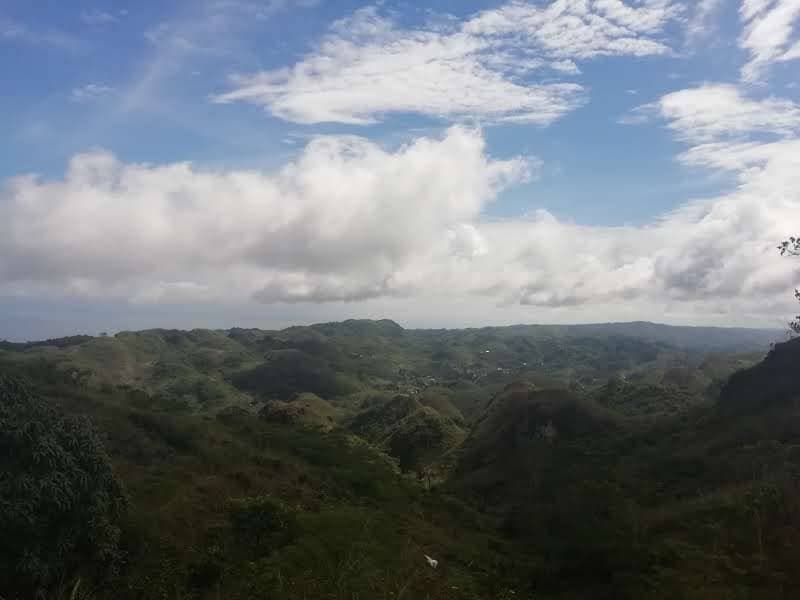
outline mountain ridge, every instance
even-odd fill
[[[240,332],[281,333],[303,330],[316,331],[329,334],[351,333],[379,333],[394,335],[410,332],[424,334],[466,332],[496,331],[509,333],[523,331],[546,334],[597,335],[607,335],[611,334],[652,339],[663,341],[675,339],[678,333],[698,334],[702,338],[712,334],[712,340],[706,339],[704,343],[696,342],[696,347],[712,348],[723,345],[724,339],[715,343],[713,338],[721,336],[728,339],[739,337],[751,344],[766,348],[769,344],[786,340],[786,332],[782,329],[735,327],[675,325],[646,321],[626,321],[568,324],[553,324],[525,323],[497,326],[448,328],[407,328],[390,319],[349,319],[342,321],[321,322],[304,325],[293,325],[280,329],[244,328],[233,326],[229,328],[200,328],[186,329],[150,328],[139,330],[120,330],[112,336],[129,333],[157,333],[178,332],[187,333],[197,331],[224,332],[228,334]],[[97,336],[81,334],[41,340],[13,341],[0,338],[0,349],[22,349],[47,345],[62,346],[79,344]]]

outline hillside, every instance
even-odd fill
[[[400,468],[406,471],[412,470],[421,471],[432,467],[449,452],[459,446],[466,435],[460,420],[450,417],[436,409],[430,401],[425,404],[414,398],[406,396],[399,396],[359,413],[349,425],[349,429],[359,436],[381,448],[398,461]]]
[[[456,476],[458,480],[480,496],[484,504],[498,505],[509,501],[514,493],[511,489],[521,485],[526,486],[529,478],[536,476],[536,466],[550,462],[551,448],[585,439],[590,440],[616,429],[618,419],[613,413],[568,391],[560,390],[538,390],[533,386],[519,382],[510,385],[491,399],[481,417],[475,424],[462,449]]]
[[[776,345],[762,362],[733,374],[721,391],[720,404],[724,411],[761,412],[774,408],[781,410],[792,408],[800,411],[800,337],[790,341]]]
[[[297,393],[311,392],[327,400],[368,392],[419,394],[432,387],[465,391],[471,384],[475,389],[474,399],[485,398],[513,380],[528,380],[545,387],[575,385],[594,388],[616,374],[644,378],[682,368],[704,373],[698,365],[709,357],[708,346],[732,359],[703,381],[707,385],[755,361],[778,332],[755,330],[702,330],[636,323],[589,326],[526,326],[456,330],[405,330],[394,322],[386,321],[347,321],[269,331],[251,329],[123,332],[107,337],[78,336],[47,341],[0,345],[0,361],[31,369],[35,364],[80,379],[93,387],[128,385],[167,401],[203,412],[236,405],[246,408],[250,401],[287,400]],[[457,408],[464,416],[475,416],[481,407],[463,400],[471,394],[458,393]]]
[[[495,397],[465,443],[451,486],[458,494],[471,496],[477,504],[503,521],[503,529],[510,538],[539,549],[547,557],[532,576],[545,592],[559,598],[566,580],[578,597],[724,598],[729,597],[790,598],[800,587],[795,567],[800,556],[800,490],[796,484],[800,468],[800,377],[800,340],[777,345],[764,361],[731,377],[717,402],[648,421],[611,416],[596,405],[563,392],[537,391],[523,384],[512,385]]]
[[[16,382],[0,398],[16,422],[0,415],[0,441],[9,447],[36,438],[35,429],[18,428],[28,402],[66,432],[93,424],[92,445],[63,443],[63,453],[93,451],[92,464],[107,464],[126,491],[126,512],[103,552],[114,559],[114,569],[90,559],[66,580],[91,582],[90,599],[170,597],[199,598],[416,598],[477,600],[486,598],[635,599],[792,598],[800,585],[794,566],[800,561],[800,477],[799,341],[778,344],[762,361],[757,346],[731,346],[748,352],[707,352],[654,340],[583,330],[580,335],[516,327],[455,331],[408,331],[389,321],[353,321],[268,332],[254,329],[126,332],[107,337],[54,340],[0,349],[0,374]],[[27,489],[23,483],[5,484],[21,473],[9,449],[9,479],[0,481],[0,495]],[[48,532],[27,533],[23,519],[6,539],[34,540]],[[8,556],[27,548],[26,543],[6,545]],[[77,474],[70,485],[84,485],[93,478]],[[422,555],[434,556],[441,566],[432,570]],[[58,580],[43,579],[58,598]]]
[[[340,416],[340,411],[330,403],[312,393],[301,393],[293,397],[290,401],[274,400],[267,401],[259,413],[261,418],[269,422],[287,425],[298,426],[329,431],[333,429]]]
[[[394,463],[360,440],[345,434],[272,423],[240,410],[230,409],[210,418],[134,406],[125,392],[100,393],[67,384],[36,386],[36,393],[66,415],[89,415],[103,439],[113,468],[126,489],[129,508],[121,532],[124,565],[115,577],[92,585],[92,598],[148,598],[179,595],[188,598],[339,598],[370,597],[378,591],[415,597],[472,598],[503,592],[489,574],[505,562],[500,550],[503,544],[483,517],[456,501],[431,496],[400,476]],[[447,569],[434,573],[421,558],[423,553],[433,553],[447,561]],[[496,567],[472,568],[473,564],[485,560]],[[0,585],[4,597],[13,591],[4,580]],[[5,499],[5,480],[0,480],[0,498]],[[471,527],[463,528],[458,519],[468,519]]]

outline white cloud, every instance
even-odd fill
[[[86,49],[86,44],[82,40],[64,32],[52,29],[34,29],[23,23],[0,16],[0,41],[13,42],[36,46],[42,46],[73,53],[80,53]]]
[[[330,121],[359,124],[373,122],[386,112],[415,112],[447,117],[476,116],[498,119],[510,117],[528,122],[548,124],[582,103],[582,87],[571,83],[561,83],[525,86],[505,78],[491,65],[483,65],[479,59],[486,45],[475,37],[462,34],[443,35],[438,32],[405,32],[395,30],[390,22],[370,10],[362,10],[346,23],[339,23],[332,34],[323,42],[320,51],[290,69],[234,78],[237,89],[217,98],[223,102],[246,100],[267,106],[273,114],[287,120],[303,123]]]
[[[505,265],[493,278],[487,278],[487,293],[506,297],[508,301],[545,307],[592,305],[623,302],[641,315],[641,305],[650,305],[651,314],[656,314],[671,304],[685,305],[690,313],[701,314],[728,302],[738,310],[758,311],[758,302],[772,305],[775,300],[790,302],[789,292],[798,270],[775,256],[775,242],[788,235],[787,226],[800,212],[800,195],[796,192],[800,179],[800,161],[795,153],[780,164],[777,155],[733,193],[713,200],[691,203],[647,226],[614,228],[581,226],[559,221],[544,212],[528,223],[507,223],[491,226],[484,231],[489,247],[506,251],[502,257],[494,257],[495,264]]]
[[[126,299],[138,303],[228,302],[250,298],[269,303],[373,301],[404,298],[414,306],[442,303],[494,306],[501,304],[517,316],[524,306],[571,319],[603,320],[622,304],[636,315],[692,314],[697,321],[731,312],[768,318],[791,307],[790,289],[800,273],[791,261],[780,261],[774,249],[800,215],[800,154],[797,140],[786,138],[764,147],[716,140],[692,149],[703,166],[738,151],[738,158],[726,166],[740,174],[739,187],[719,197],[690,203],[646,225],[618,227],[588,226],[563,221],[542,210],[530,217],[487,222],[481,215],[502,188],[528,178],[533,161],[498,161],[487,157],[481,132],[455,127],[440,138],[420,138],[391,152],[358,137],[314,138],[299,158],[272,174],[254,171],[200,171],[187,164],[155,166],[122,163],[104,152],[76,156],[63,180],[48,182],[30,176],[11,180],[0,202],[0,292],[7,294],[75,294]]]
[[[740,138],[754,133],[767,134],[784,137],[795,135],[800,129],[800,105],[789,100],[770,97],[759,100],[744,97],[738,87],[728,84],[705,84],[699,87],[682,90],[665,95],[657,102],[641,106],[622,120],[626,123],[644,122],[655,115],[666,119],[670,128],[683,140],[698,143],[707,142],[722,138]]]
[[[579,75],[581,72],[579,68],[574,61],[567,59],[563,59],[561,60],[557,60],[550,63],[550,67],[555,70],[566,74],[573,75]]]
[[[599,56],[645,56],[671,53],[669,47],[661,41],[652,37],[683,12],[682,5],[670,0],[648,0],[632,6],[619,0],[557,0],[546,6],[518,1],[479,14],[464,25],[464,30],[477,36],[511,40],[523,47],[529,47],[553,57],[577,59],[587,59]]]
[[[363,124],[378,121],[387,113],[417,113],[446,118],[475,117],[490,121],[513,121],[547,125],[584,102],[583,88],[575,83],[532,82],[521,77],[548,66],[552,71],[574,75],[581,72],[575,61],[604,56],[639,56],[667,54],[670,48],[654,37],[681,12],[678,5],[668,0],[650,0],[633,6],[617,0],[559,0],[546,7],[519,1],[479,13],[468,20],[415,29],[401,29],[374,8],[362,9],[335,24],[316,49],[292,67],[232,77],[234,89],[214,97],[217,102],[245,101],[266,107],[274,116],[300,123],[336,122]]]
[[[638,6],[632,7],[627,5],[621,0],[596,0],[594,5],[612,21],[635,32],[644,33],[658,33],[669,20],[683,13],[683,6],[669,0],[646,0],[638,2]],[[580,2],[575,4],[579,6]]]
[[[750,169],[759,169],[768,162],[784,156],[791,156],[800,152],[800,143],[796,138],[769,143],[748,141],[740,142],[712,142],[700,144],[691,148],[679,155],[678,160],[687,165],[741,173],[744,178],[748,178],[751,174]]]
[[[81,20],[86,24],[92,26],[105,26],[119,21],[122,14],[120,13],[116,15],[106,11],[98,10],[90,10],[81,12]]]
[[[741,18],[745,21],[749,21],[755,17],[762,14],[773,4],[775,0],[742,0],[740,11]]]
[[[800,59],[800,39],[795,44],[786,51],[780,58],[781,61],[787,61]]]
[[[788,47],[791,43],[796,21],[800,18],[800,0],[743,0],[740,13],[745,28],[739,40],[740,47],[749,52],[751,57],[749,62],[741,69],[741,76],[744,81],[753,82],[758,81],[763,77],[766,70],[773,62],[800,59],[800,52],[796,46]]]
[[[521,160],[497,161],[486,158],[480,133],[454,127],[441,139],[420,139],[391,153],[361,138],[342,137],[313,139],[299,159],[272,175],[251,171],[199,172],[187,164],[156,166],[123,164],[105,152],[75,156],[63,181],[43,182],[30,176],[11,180],[0,205],[0,289],[52,285],[84,294],[118,294],[130,297],[153,297],[152,288],[166,290],[175,282],[184,293],[189,282],[208,289],[208,297],[257,294],[263,300],[331,300],[407,293],[417,280],[404,272],[415,260],[425,260],[434,247],[457,256],[479,254],[480,238],[468,227],[501,187],[526,176],[526,164]]]
[[[789,236],[800,214],[800,106],[788,100],[771,97],[759,100],[745,97],[736,86],[707,84],[666,95],[658,101],[640,108],[637,116],[661,117],[680,139],[692,145],[678,157],[681,162],[692,166],[729,171],[737,174],[739,183],[735,190],[718,198],[690,203],[659,221],[649,230],[650,244],[655,246],[653,259],[650,263],[654,279],[667,297],[677,300],[692,298],[701,303],[720,302],[727,298],[741,310],[760,297],[770,310],[787,310],[788,303],[775,302],[800,275],[800,269],[774,259],[775,242]]]
[[[114,92],[114,88],[113,87],[97,83],[89,83],[73,89],[70,94],[70,98],[74,101],[79,103],[90,102],[105,97]]]
[[[687,36],[689,43],[694,44],[706,39],[716,30],[714,20],[724,4],[724,0],[698,0],[695,4],[693,12],[687,23]]]

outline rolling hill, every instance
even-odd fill
[[[644,324],[581,326],[576,329],[532,326],[451,331],[406,330],[389,321],[351,321],[270,331],[252,329],[125,332],[105,337],[82,337],[0,346],[0,380],[11,383],[1,397],[0,436],[8,466],[0,480],[0,501],[13,500],[43,471],[15,463],[14,444],[39,443],[38,415],[45,409],[50,423],[80,423],[92,444],[61,442],[58,451],[77,454],[64,464],[93,464],[103,473],[114,473],[126,499],[125,516],[114,515],[104,555],[121,558],[112,567],[89,560],[68,572],[40,570],[42,589],[53,597],[69,597],[60,584],[86,583],[86,598],[309,598],[551,599],[793,598],[799,589],[800,531],[800,340],[778,344],[763,358],[762,334],[750,332],[688,332]],[[0,522],[9,541],[3,552],[14,559],[42,554],[23,540],[43,539],[32,520],[9,521],[15,513],[5,511]],[[89,495],[90,472],[62,482]],[[438,570],[427,565],[425,553],[439,560]],[[47,510],[62,510],[69,503],[52,503]],[[28,402],[33,425],[25,424]]]

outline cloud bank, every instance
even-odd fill
[[[498,161],[486,157],[481,133],[456,127],[439,139],[419,139],[392,152],[355,136],[318,138],[309,143],[300,157],[272,175],[253,171],[203,172],[186,163],[155,166],[122,163],[104,151],[74,156],[63,180],[47,183],[29,175],[10,180],[0,202],[0,288],[6,293],[44,285],[64,287],[77,293],[157,298],[156,290],[214,296],[230,294],[257,295],[262,301],[343,300],[407,293],[418,284],[413,266],[435,252],[456,257],[469,256],[482,241],[469,226],[503,186],[525,179],[529,172],[525,160]]]
[[[495,304],[548,308],[601,306],[615,303],[702,315],[734,312],[767,316],[790,308],[790,291],[799,274],[797,264],[777,258],[775,245],[789,233],[800,214],[800,146],[797,107],[779,98],[753,99],[728,86],[708,85],[668,94],[648,107],[650,117],[660,119],[689,146],[679,159],[689,164],[732,171],[740,181],[732,191],[717,198],[694,200],[646,225],[618,227],[590,226],[561,221],[543,209],[527,217],[487,222],[483,213],[500,191],[535,175],[535,159],[497,160],[487,155],[481,130],[453,127],[439,138],[421,138],[391,151],[359,137],[325,137],[312,140],[299,157],[276,172],[199,170],[187,163],[156,166],[125,163],[104,152],[76,155],[62,180],[46,182],[29,175],[8,182],[0,206],[0,291],[6,294],[39,294],[54,290],[93,297],[118,297],[140,303],[241,298],[267,303],[334,302],[389,298],[481,298]]]

